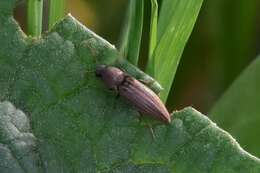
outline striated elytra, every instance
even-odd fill
[[[118,92],[118,94],[124,98],[132,105],[142,114],[151,116],[164,122],[170,123],[171,122],[171,118],[169,113],[164,105],[158,96],[150,89],[142,83],[137,80],[128,74],[124,72],[118,68],[110,66],[102,65],[98,65],[96,69],[96,76],[101,77],[105,84],[109,89],[112,89]]]

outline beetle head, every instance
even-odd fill
[[[107,67],[106,65],[98,65],[96,68],[95,74],[97,75],[95,76],[102,77],[102,75],[105,71]]]
[[[124,78],[125,75],[123,71],[122,71],[118,68],[110,66],[104,65],[98,65],[96,68],[96,74],[97,76],[102,78],[103,82],[104,81],[108,88],[113,89],[117,88],[117,86],[118,86],[123,82]]]

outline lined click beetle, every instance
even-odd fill
[[[164,105],[158,96],[150,89],[142,83],[123,71],[118,68],[110,66],[103,65],[99,65],[96,69],[96,75],[102,78],[106,86],[110,89],[116,90],[120,96],[124,98],[140,112],[140,113],[151,116],[164,122],[170,123],[171,122],[171,118],[169,113]]]

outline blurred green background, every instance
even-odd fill
[[[214,104],[228,87],[241,72],[244,68],[250,64],[260,51],[258,38],[260,33],[259,23],[260,11],[256,9],[260,4],[260,0],[251,0],[250,2],[243,0],[205,0],[193,32],[183,54],[171,92],[166,106],[171,110],[181,109],[186,106],[192,106],[204,113],[207,114]],[[74,16],[89,28],[113,44],[117,45],[120,35],[121,30],[127,7],[127,0],[112,0],[108,1],[100,0],[67,0],[67,4],[66,11]],[[144,58],[143,62],[147,56],[149,22],[149,4],[150,0],[145,0],[145,19],[141,52],[140,56]],[[15,16],[26,33],[26,8],[25,3],[20,3],[15,11]],[[45,17],[44,26],[45,32],[47,27],[47,17]],[[44,8],[44,13],[48,14],[48,4]],[[144,63],[139,65],[144,68]]]

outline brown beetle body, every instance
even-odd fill
[[[162,121],[167,123],[171,122],[170,114],[169,113],[160,99],[154,92],[142,83],[115,67],[101,65],[97,67],[96,72],[97,76],[100,76],[108,88],[111,89],[118,91],[119,95],[123,97],[141,113],[147,115],[149,115]]]

